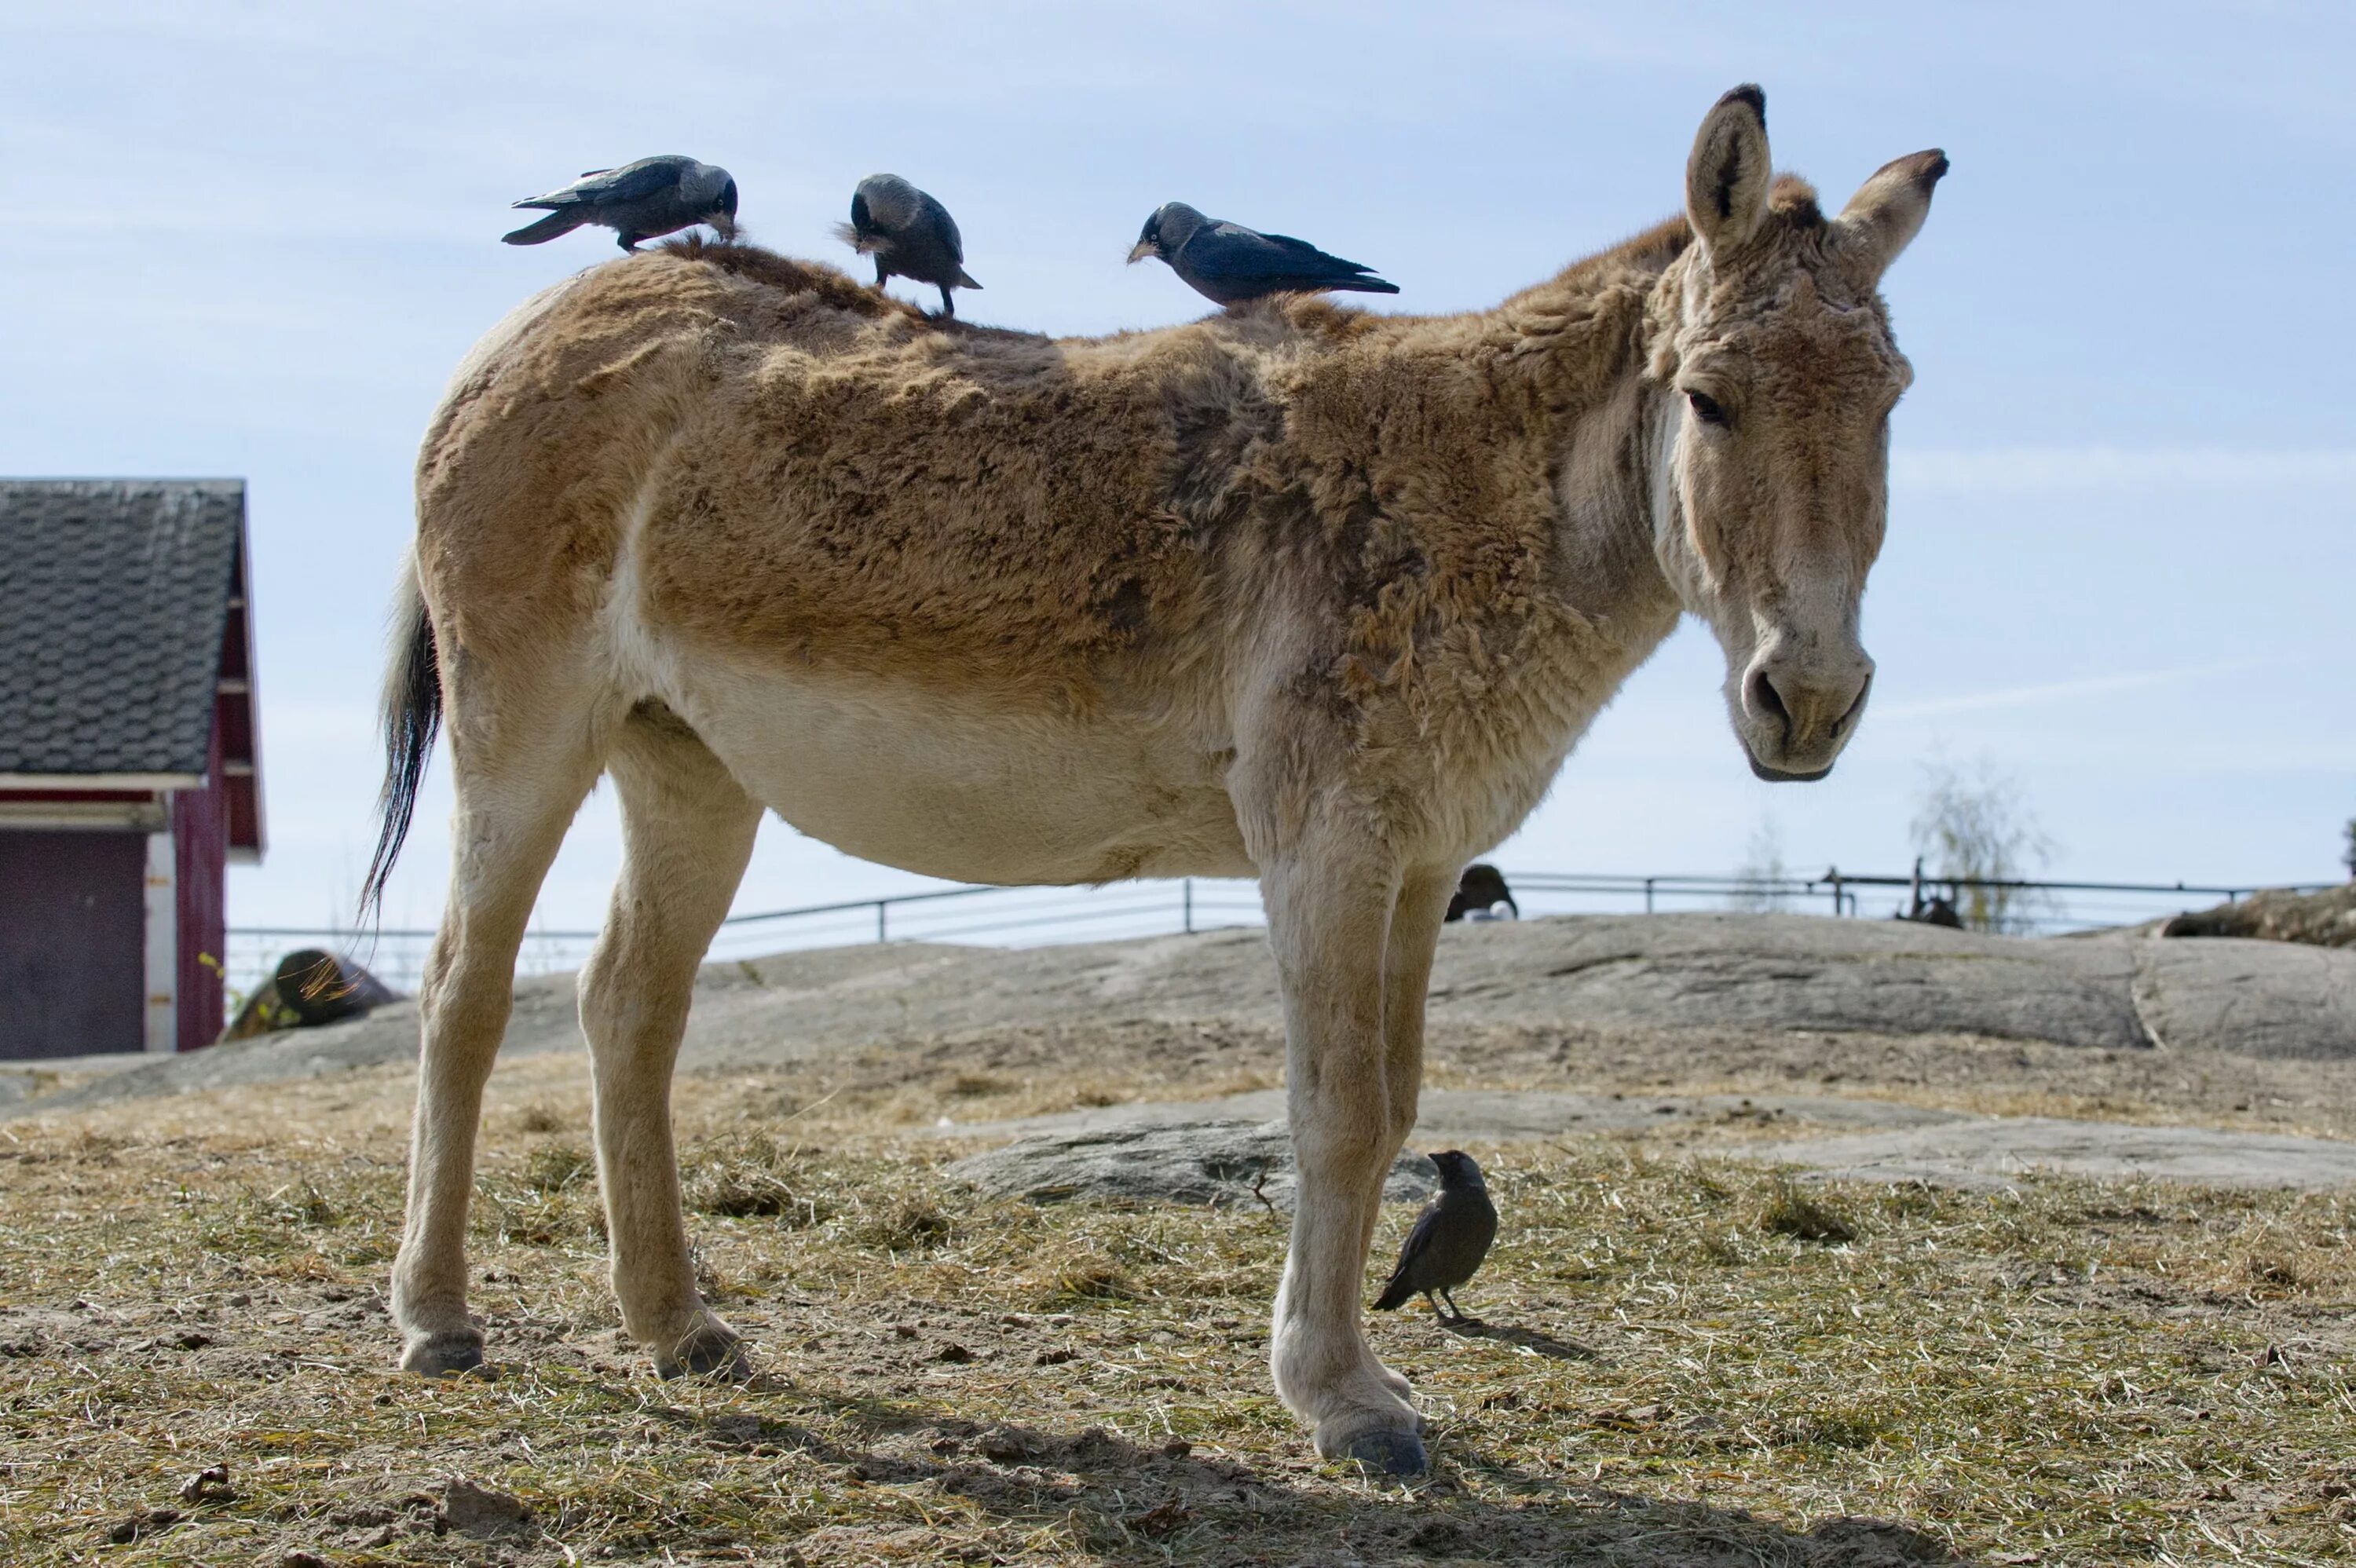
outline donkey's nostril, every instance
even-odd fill
[[[1746,684],[1746,699],[1754,711],[1775,721],[1782,729],[1787,745],[1792,738],[1793,721],[1789,709],[1763,667],[1752,670]]]
[[[1872,675],[1869,671],[1848,707],[1833,726],[1831,733],[1837,738],[1846,733],[1855,724],[1871,689]]]

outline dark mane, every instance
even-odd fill
[[[1681,214],[1664,220],[1605,250],[1572,263],[1565,272],[1565,277],[1623,268],[1656,273],[1664,270],[1691,244],[1694,234],[1689,221]]]
[[[1662,272],[1693,242],[1693,232],[1689,220],[1682,213],[1570,264],[1554,281],[1558,283],[1579,283],[1612,271],[1627,270],[1653,273]],[[1770,211],[1793,227],[1804,229],[1823,229],[1826,223],[1814,187],[1797,175],[1785,173],[1776,176],[1769,197]]]
[[[864,286],[837,268],[818,262],[798,261],[754,244],[708,239],[699,233],[665,241],[659,250],[684,261],[701,262],[787,293],[815,294],[826,305],[874,318],[897,313],[929,320],[921,310]]]
[[[1771,188],[1769,202],[1770,211],[1781,217],[1792,227],[1804,229],[1818,229],[1826,227],[1826,220],[1818,202],[1817,193],[1811,184],[1798,176],[1786,172],[1776,176]]]

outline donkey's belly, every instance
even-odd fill
[[[1144,875],[1253,875],[1224,780],[1225,759],[1217,751],[1186,743],[1168,727],[1117,717],[1086,720],[1000,709],[885,683],[765,673],[703,678],[669,699],[751,795],[798,830],[859,857],[927,875],[983,883],[1081,883]]]

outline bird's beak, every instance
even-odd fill
[[[1127,261],[1129,264],[1134,264],[1141,261],[1156,256],[1158,252],[1151,241],[1141,240],[1128,252]]]

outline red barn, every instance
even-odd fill
[[[248,599],[244,483],[238,480],[0,480],[0,1059],[187,1050],[211,1043],[222,1029],[226,863],[260,860],[263,838]]]

